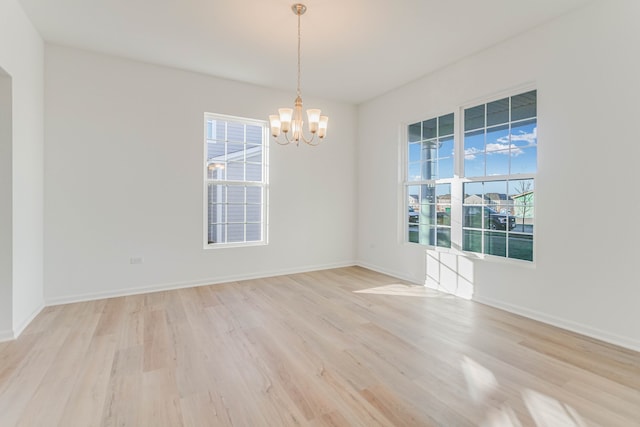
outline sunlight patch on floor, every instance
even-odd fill
[[[463,372],[467,383],[467,387],[469,394],[473,401],[479,403],[484,401],[489,398],[489,395],[499,386],[495,376],[491,371],[470,358],[465,356],[461,363]]]
[[[480,426],[483,427],[522,427],[522,423],[521,423],[513,409],[507,405],[503,405],[499,408],[492,408],[489,410],[485,419]]]
[[[553,427],[557,426],[570,427],[586,427],[585,423],[575,409],[549,396],[527,389],[522,393],[525,403],[536,423],[538,427]]]
[[[505,403],[498,407],[494,407],[492,401],[495,397],[494,393],[498,392],[500,388],[499,381],[491,370],[465,355],[460,363],[466,382],[469,396],[475,405],[488,407],[480,427],[522,427],[522,423],[511,406]],[[524,403],[536,427],[586,427],[586,423],[575,409],[548,395],[526,388],[521,394]]]

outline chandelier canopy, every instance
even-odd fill
[[[300,85],[301,77],[301,43],[300,18],[307,10],[306,6],[302,4],[293,4],[292,9],[293,13],[297,15],[298,19],[297,82],[297,96],[294,103],[294,108],[280,108],[277,115],[269,115],[271,133],[277,143],[284,145],[291,143],[299,145],[300,141],[313,146],[318,145],[322,139],[326,136],[327,129],[328,117],[321,115],[321,109],[307,109],[308,127],[308,131],[311,135],[309,139],[305,136],[303,127],[304,123],[302,109],[303,104],[302,102]],[[284,134],[284,138],[280,138],[281,134]],[[314,139],[317,135],[318,139]]]

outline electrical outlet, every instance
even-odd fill
[[[130,260],[130,264],[142,264],[143,262],[143,258],[141,257],[131,257]]]

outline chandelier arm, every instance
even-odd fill
[[[285,139],[282,143],[279,137],[274,138],[277,144],[278,143],[280,145],[287,145],[292,143],[296,143],[296,145],[298,145],[298,141],[295,140],[295,138],[291,139],[289,139],[288,135],[288,131],[287,133],[283,133]]]
[[[314,141],[316,134],[314,133],[311,134],[311,138],[309,139],[306,138],[304,134],[304,132],[300,132],[300,137],[302,141],[309,145],[313,145],[311,143]]]

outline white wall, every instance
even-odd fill
[[[356,107],[324,100],[305,99],[305,107],[317,105],[330,116],[328,140],[318,147],[270,146],[270,225],[268,246],[203,250],[203,170],[203,112],[210,112],[263,119],[281,106],[292,105],[295,92],[281,92],[235,82],[54,45],[47,45],[45,79],[46,144],[45,173],[45,294],[48,304],[165,288],[217,282],[296,271],[353,264],[355,257],[355,169]],[[130,257],[143,257],[142,265],[130,265]]]
[[[398,162],[400,125],[454,111],[457,106],[532,82],[538,88],[539,163],[536,193],[536,260],[533,266],[523,263],[480,260],[465,256],[451,257],[464,271],[457,279],[466,276],[473,286],[474,299],[632,348],[640,349],[640,290],[637,269],[640,229],[634,225],[638,208],[638,180],[636,173],[640,149],[637,139],[640,89],[640,58],[638,54],[640,3],[635,0],[616,0],[596,2],[546,25],[463,60],[413,83],[362,105],[359,110],[359,219],[358,257],[361,264],[424,284],[427,272],[425,248],[404,243],[397,226],[406,210],[397,206],[401,192]],[[443,287],[455,288],[453,275]]]
[[[12,86],[11,77],[0,68],[0,340],[8,339],[13,337],[13,325],[12,315],[13,311],[12,266],[13,257],[12,220],[13,213],[12,194],[12,103],[11,90]]]
[[[43,42],[15,0],[0,0],[0,66],[11,79],[11,114],[12,128],[11,147],[9,151],[2,150],[2,154],[11,153],[11,225],[8,226],[6,214],[2,215],[1,237],[4,246],[11,239],[10,261],[11,273],[3,272],[0,276],[4,278],[0,286],[0,339],[10,338],[18,334],[39,311],[43,305],[43,58]],[[7,203],[6,181],[0,191],[0,202]],[[7,267],[7,251],[2,251],[0,265]],[[10,283],[5,281],[10,276]],[[13,236],[8,235],[10,229]]]

